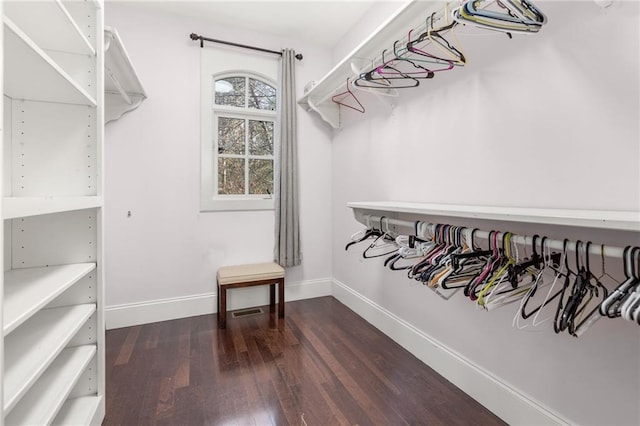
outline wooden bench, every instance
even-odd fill
[[[271,308],[275,308],[275,286],[278,285],[279,300],[278,301],[278,316],[284,319],[284,280],[285,272],[283,268],[277,264],[273,263],[261,263],[257,264],[252,264],[220,267],[217,272],[218,300],[218,315],[220,328],[226,328],[227,308],[227,290],[231,288],[236,288],[266,285],[270,285],[270,304]]]

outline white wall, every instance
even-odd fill
[[[469,360],[473,365],[573,424],[640,424],[640,328],[622,320],[600,320],[580,339],[553,333],[551,326],[542,333],[528,333],[511,328],[515,307],[489,312],[480,311],[460,295],[446,302],[418,283],[409,281],[404,274],[386,270],[379,259],[363,260],[359,250],[343,251],[350,234],[361,228],[346,205],[347,201],[406,201],[479,205],[640,211],[639,52],[638,33],[640,14],[637,2],[615,2],[609,9],[601,10],[594,1],[560,3],[544,1],[539,4],[550,20],[538,35],[514,37],[472,29],[461,41],[469,62],[467,66],[424,82],[418,89],[406,90],[389,105],[363,95],[367,114],[344,111],[345,125],[333,137],[333,271],[336,281]],[[450,222],[531,234],[535,232],[560,239],[565,237],[621,246],[640,243],[638,234],[485,222]],[[619,270],[619,264],[608,262],[609,270]],[[355,46],[350,38],[342,44]]]
[[[105,23],[117,29],[149,96],[139,108],[106,126],[106,215],[105,219],[106,289],[107,322],[110,327],[137,321],[144,322],[184,315],[178,305],[200,300],[199,309],[213,311],[215,303],[215,270],[226,264],[271,261],[273,252],[274,212],[199,212],[200,118],[200,47],[187,36],[194,32],[210,37],[257,45],[276,50],[289,46],[304,54],[305,59],[297,65],[297,84],[300,95],[304,85],[318,68],[328,69],[331,63],[329,50],[298,42],[156,13],[147,13],[136,7],[107,2]],[[301,226],[303,265],[286,270],[292,297],[324,290],[297,285],[322,286],[331,276],[330,133],[318,120],[299,109],[299,141]],[[230,297],[231,307],[267,302],[266,287],[236,291]],[[141,314],[137,319],[135,309],[161,299],[177,299],[175,304],[153,304],[168,315]],[[129,316],[118,322],[120,315]]]

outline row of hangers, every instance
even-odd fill
[[[415,222],[413,235],[394,235],[389,229],[388,222],[381,216],[377,227],[373,225],[353,235],[344,250],[366,241],[362,255],[366,259],[384,257],[384,265],[395,271],[406,271],[408,278],[419,281],[447,300],[459,291],[479,307],[488,310],[514,304],[518,306],[513,321],[514,327],[525,330],[540,330],[543,324],[552,323],[555,333],[566,332],[576,337],[581,335],[600,318],[624,318],[640,325],[640,247],[627,247],[623,253],[625,279],[621,284],[605,270],[604,246],[600,245],[601,264],[597,271],[592,268],[590,262],[591,242],[563,240],[561,252],[551,250],[548,237],[533,235],[530,246],[521,243],[528,240],[508,232],[490,231],[488,237],[488,249],[482,249],[476,240],[478,230],[456,226]],[[617,287],[611,294],[603,282]],[[575,256],[568,255],[570,250],[575,251]]]
[[[461,24],[507,33],[511,38],[511,33],[537,33],[547,20],[545,15],[528,0],[466,0],[450,12],[447,3],[443,14],[444,24],[438,28],[435,24],[438,20],[435,12],[426,18],[425,31],[412,39],[413,30],[409,30],[406,41],[395,40],[391,53],[386,49],[382,51],[379,64],[366,71],[358,71],[356,77],[346,79],[345,90],[332,96],[331,100],[338,105],[363,113],[367,110],[352,89],[354,87],[361,90],[389,96],[397,96],[397,89],[418,87],[422,80],[432,79],[439,72],[449,71],[466,64],[466,59],[453,28]],[[453,39],[455,44],[445,38],[445,33]]]

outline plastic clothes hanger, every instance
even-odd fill
[[[458,23],[455,21],[449,22],[449,15],[448,4],[445,4],[444,18],[448,21],[444,26],[434,29],[433,24],[435,20],[435,12],[427,18],[425,25],[425,32],[420,35],[416,40],[411,41],[410,35],[411,31],[408,36],[408,42],[406,47],[409,52],[415,49],[415,45],[421,43],[426,40],[430,41],[432,46],[436,48],[445,55],[441,57],[430,54],[429,55],[444,61],[450,61],[455,65],[466,65],[466,59],[462,51],[453,45],[440,34],[448,30],[459,46],[460,44],[453,29]]]
[[[562,289],[553,294],[553,292],[559,279],[565,275],[563,269],[566,262],[567,251],[566,240],[564,245],[562,254],[556,266],[553,262],[550,251],[546,244],[547,237],[543,237],[541,245],[545,262],[544,268],[555,272],[553,279],[548,291],[540,304],[529,313],[525,313],[527,305],[537,291],[545,286],[542,273],[538,278],[527,294],[523,299],[519,310],[515,316],[512,324],[517,328],[521,330],[525,329],[528,331],[539,331],[539,326],[555,318],[553,314],[539,321],[539,317],[543,309],[552,301],[562,294]],[[520,319],[526,320],[533,315],[532,323],[521,326]]]
[[[505,260],[502,252],[498,247],[497,239],[498,231],[493,231],[493,239],[494,251],[492,254],[488,264],[479,276],[473,280],[469,286],[465,288],[465,295],[469,297],[471,300],[476,301],[478,297],[478,293],[492,276]]]
[[[416,79],[430,79],[434,77],[434,71],[433,71],[415,63],[413,60],[400,56],[397,51],[397,45],[400,40],[396,40],[393,46],[394,54],[394,58],[388,61],[385,61],[386,48],[382,53],[382,59],[383,63],[376,68],[377,74],[384,76],[392,76],[389,78],[394,78],[393,76],[401,75],[404,76],[410,76]],[[403,69],[402,64],[410,64],[411,68],[407,69]]]
[[[420,83],[419,80],[411,76],[402,73],[398,70],[390,66],[386,66],[387,69],[391,69],[397,71],[400,77],[383,76],[377,77],[375,75],[377,70],[375,69],[369,71],[361,74],[353,83],[356,86],[360,88],[376,89],[381,90],[398,89],[418,87]]]
[[[597,307],[590,317],[591,318],[586,319],[576,326],[575,336],[578,337],[582,335],[587,330],[597,321],[603,317],[600,311],[600,307]],[[617,280],[606,272],[605,266],[604,245],[601,244],[601,274],[595,279],[602,286],[603,290],[603,299],[607,299],[608,292],[605,286],[602,285],[602,278],[607,277],[615,282]]]
[[[410,41],[411,34],[413,30],[410,30],[407,37],[409,41],[406,46],[408,51],[417,55],[422,58],[429,58],[424,62],[428,62],[434,64],[443,65],[446,67],[437,69],[433,69],[432,72],[437,72],[446,71],[450,70],[454,68],[454,62],[450,60],[442,58],[437,57],[414,46],[416,45]]]
[[[489,243],[489,248],[491,251],[491,255],[486,260],[481,272],[469,282],[469,283],[464,289],[464,295],[471,298],[471,300],[477,300],[473,294],[477,286],[481,284],[493,269],[495,264],[500,257],[500,254],[497,245],[497,231],[490,231],[488,239]],[[493,243],[493,250],[492,247],[492,241]]]
[[[452,11],[452,16],[454,20],[460,23],[468,23],[477,27],[510,33],[514,32],[525,33],[535,33],[539,31],[542,25],[546,23],[546,17],[534,6],[530,3],[523,0],[519,0],[519,3],[523,4],[522,8],[515,7],[512,2],[508,2],[506,5],[500,2],[496,2],[499,6],[506,10],[506,12],[494,12],[477,8],[482,0],[471,0]],[[523,19],[517,15],[522,15],[522,9],[527,9],[532,11],[536,10],[535,19],[525,18]]]
[[[637,308],[636,304],[640,301],[640,275],[638,269],[638,264],[636,258],[636,262],[632,262],[631,269],[632,276],[634,277],[635,281],[633,285],[627,292],[625,297],[620,305],[620,316],[625,319],[629,321],[634,321],[633,314],[636,308]]]
[[[374,258],[379,257],[386,256],[395,252],[399,249],[395,244],[395,239],[390,234],[388,228],[388,221],[387,223],[387,230],[377,237],[363,252],[362,256],[366,259]],[[382,232],[385,217],[383,215],[380,219],[380,229]]]
[[[600,281],[595,278],[590,269],[589,257],[591,242],[587,242],[584,251],[584,259],[580,273],[585,283],[586,289],[586,294],[582,296],[582,299],[578,301],[578,307],[570,319],[568,326],[569,333],[575,337],[582,335],[586,329],[582,326],[587,324],[594,315],[599,315],[598,310],[600,305],[600,301],[585,315],[590,303],[597,301],[601,293],[603,301],[607,297],[608,293],[607,289]]]
[[[380,67],[376,67],[369,71],[361,74],[354,82],[355,86],[377,89],[388,89],[393,88],[397,89],[404,88],[411,88],[419,86],[420,83],[418,78],[432,78],[434,73],[429,73],[428,70],[424,77],[419,77],[416,75],[411,75],[404,73],[390,64],[391,61],[385,61],[386,48],[382,53],[382,62],[385,69],[389,72],[383,76],[377,72]],[[422,71],[426,70],[424,67]]]
[[[378,237],[382,235],[382,231],[378,229],[372,227],[370,223],[370,217],[367,216],[367,220],[366,218],[368,228],[363,231],[358,232],[351,237],[352,241],[346,244],[345,251],[346,251],[352,246],[361,242],[365,241],[369,239]]]
[[[500,267],[482,288],[478,293],[476,303],[483,308],[485,301],[485,297],[493,287],[499,284],[508,277],[509,268],[517,262],[511,255],[511,241],[512,233],[506,231],[503,235],[502,241],[503,243],[503,258]]]
[[[347,78],[346,85],[346,91],[340,93],[335,95],[330,99],[337,104],[357,111],[363,114],[366,110],[365,108],[355,95],[350,89],[350,84],[349,78]],[[355,106],[345,102],[348,98],[356,102]]]
[[[633,274],[633,269],[632,260],[637,254],[640,248],[636,247],[626,246],[623,252],[623,260],[625,276],[626,279],[604,300],[600,306],[600,311],[601,315],[613,318],[620,316],[619,306],[627,293],[633,286],[637,282],[636,278]]]

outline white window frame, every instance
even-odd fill
[[[277,148],[277,111],[214,104],[214,80],[234,76],[247,78],[245,97],[248,93],[248,78],[257,79],[278,89],[276,81],[277,63],[276,59],[225,51],[211,51],[211,49],[199,49],[204,51],[201,56],[201,182],[200,211],[274,210],[273,195],[255,194],[232,195],[218,194],[218,158],[217,129],[219,117],[239,118],[247,120],[270,121],[274,122],[274,155]],[[245,130],[245,153],[237,158],[245,158],[245,184],[248,185],[249,159],[269,159],[274,161],[274,177],[276,172],[274,156],[255,156],[248,153],[247,139],[249,135],[248,125]],[[222,69],[222,64],[242,65],[244,68]],[[266,75],[270,70],[272,75]]]

